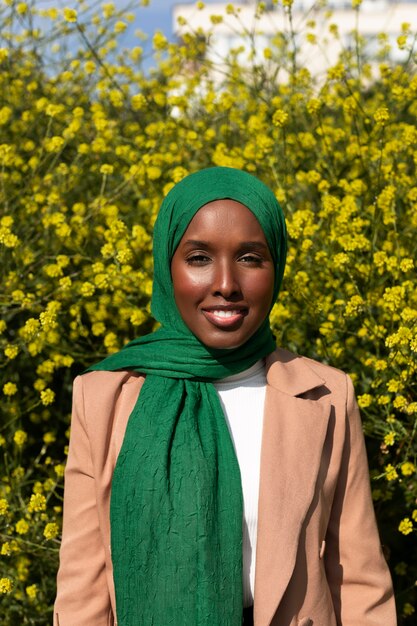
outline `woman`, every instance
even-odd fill
[[[63,535],[54,622],[60,626],[102,626],[116,623],[120,626],[237,626],[253,622],[258,626],[395,626],[395,612],[390,576],[380,548],[370,494],[367,463],[359,415],[350,379],[342,372],[276,348],[267,318],[281,286],[286,254],[286,234],[283,214],[272,192],[252,175],[230,168],[210,168],[184,178],[164,199],[155,227],[152,313],[161,324],[159,331],[135,341],[76,380],[70,448],[66,472]]]

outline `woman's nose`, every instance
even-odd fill
[[[241,289],[236,269],[232,263],[228,262],[222,262],[216,267],[213,279],[212,290],[214,295],[221,296],[227,299],[229,299],[234,296],[241,294]]]

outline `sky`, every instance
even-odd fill
[[[135,22],[129,24],[125,32],[118,35],[119,48],[131,48],[139,45],[144,49],[143,62],[143,68],[148,71],[154,64],[152,53],[152,36],[156,30],[161,30],[170,41],[174,40],[172,11],[174,6],[178,4],[195,4],[196,0],[153,0],[149,0],[149,5],[145,7],[141,6],[139,0],[86,0],[85,5],[95,10],[100,9],[100,5],[111,2],[119,9],[126,8],[126,12],[136,14]],[[61,9],[67,7],[78,9],[79,0],[54,0],[54,5]],[[48,9],[51,5],[51,0],[36,0],[37,9]],[[140,40],[134,32],[138,30],[142,31],[147,37],[146,41]],[[206,5],[220,0],[204,0]]]
[[[138,20],[136,26],[145,32],[151,34],[157,29],[162,30],[167,37],[172,37],[172,7],[176,4],[194,4],[194,2],[190,2],[186,0],[181,1],[177,0],[150,0],[149,6],[145,8],[137,9]],[[212,3],[217,0],[204,0],[206,5]]]
[[[137,14],[138,18],[135,27],[139,28],[146,33],[151,35],[157,29],[162,30],[167,37],[172,38],[172,7],[179,3],[174,0],[151,0],[151,1],[148,7],[143,7],[137,10]]]
[[[128,47],[131,45],[138,45],[137,39],[133,35],[134,29],[139,29],[145,33],[149,38],[147,44],[139,43],[145,50],[144,67],[148,69],[153,64],[147,53],[151,48],[151,41],[153,33],[157,30],[162,31],[169,40],[173,40],[172,7],[177,4],[195,4],[195,0],[190,1],[184,0],[150,0],[148,7],[140,7],[135,11],[137,18],[133,25],[126,33],[124,39],[120,38],[120,42]],[[204,0],[206,5],[220,0]]]

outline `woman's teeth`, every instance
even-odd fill
[[[226,318],[230,318],[237,315],[241,313],[241,311],[237,310],[213,310],[212,313],[218,317]]]

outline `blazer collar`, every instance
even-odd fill
[[[313,370],[308,364],[307,360],[287,350],[278,347],[275,351],[266,357],[266,369],[267,383],[273,387],[288,395],[294,396],[298,396],[317,387],[324,385],[326,381]]]

